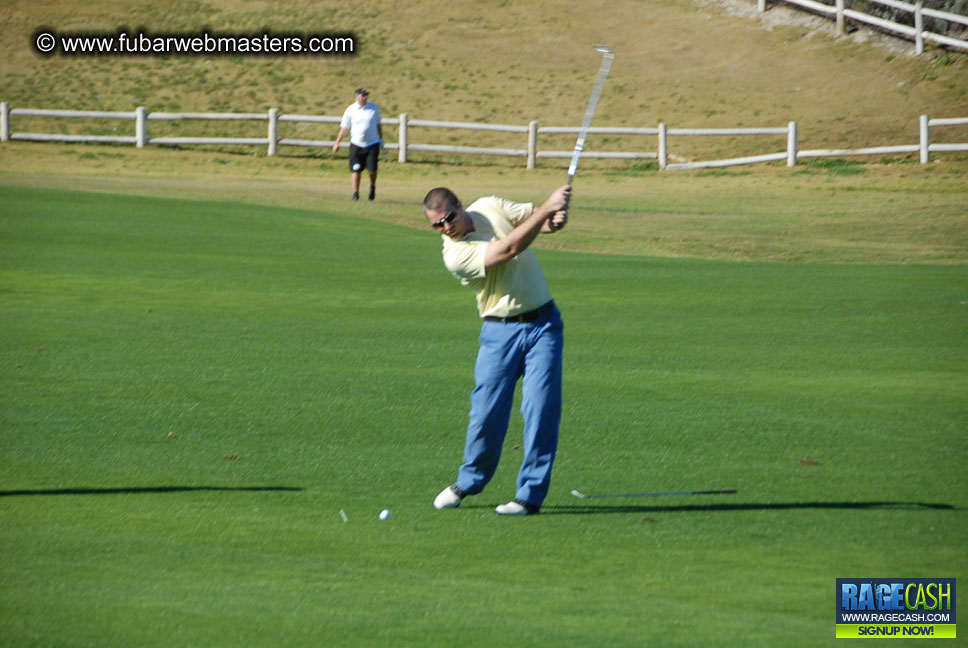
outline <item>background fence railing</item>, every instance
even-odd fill
[[[12,108],[7,101],[0,104],[0,141],[84,142],[136,145],[139,149],[149,145],[233,145],[266,147],[267,156],[276,156],[280,146],[329,148],[336,140],[312,140],[280,137],[280,122],[340,124],[340,117],[291,114],[282,114],[275,108],[262,113],[187,113],[149,112],[144,106],[129,112]],[[652,128],[590,127],[591,134],[657,137],[657,151],[583,151],[583,157],[605,159],[656,159],[660,169],[691,169],[783,161],[791,167],[804,158],[918,153],[921,163],[927,163],[932,153],[968,151],[968,143],[932,143],[932,130],[940,127],[968,125],[968,117],[937,118],[921,115],[918,122],[919,142],[907,145],[878,146],[856,149],[803,149],[799,147],[797,122],[790,122],[784,127],[749,128],[670,128],[663,122]],[[385,149],[396,150],[398,162],[405,163],[411,151],[520,157],[527,158],[527,168],[536,168],[538,158],[570,158],[573,150],[541,150],[538,145],[541,135],[578,134],[578,127],[541,127],[537,121],[531,121],[527,126],[409,119],[405,112],[397,118],[384,118],[381,123],[398,127],[398,142],[385,144]],[[711,136],[785,136],[786,145],[783,150],[751,156],[701,161],[670,162],[669,137],[706,137]],[[148,125],[150,121],[188,121],[193,120],[267,122],[266,137],[151,137]],[[104,119],[134,121],[134,133],[130,135],[85,135],[29,132],[15,132],[11,119],[18,116],[75,119]],[[524,148],[506,148],[410,143],[412,128],[433,128],[505,132],[528,137]]]
[[[925,7],[923,2],[910,3],[897,0],[866,0],[868,11],[862,11],[857,8],[848,8],[845,0],[832,0],[834,4],[812,0],[769,0],[771,2],[791,4],[832,18],[836,21],[837,33],[842,34],[846,33],[848,19],[853,20],[914,39],[916,55],[921,55],[924,51],[926,40],[956,48],[968,50],[968,41],[931,31],[925,28],[925,18],[930,18],[960,25],[968,26],[968,16],[953,13]],[[895,10],[891,13],[911,14],[911,25],[872,15],[869,4],[877,5]],[[757,0],[758,11],[762,13],[767,10],[768,0]]]

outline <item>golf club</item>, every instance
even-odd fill
[[[567,184],[571,185],[577,170],[578,164],[597,104],[614,58],[614,53],[610,47],[603,45],[595,46],[595,51],[603,54],[598,76],[587,106],[582,124],[580,128],[571,160],[568,170]],[[565,206],[567,212],[569,199]]]
[[[568,179],[567,184],[571,184],[576,173],[579,161],[593,116],[605,82],[614,58],[614,53],[610,47],[603,45],[595,46],[595,51],[602,53],[603,57],[596,82],[589,100],[584,117],[576,142],[574,150],[568,170]]]
[[[572,490],[570,494],[575,497],[581,499],[604,498],[639,497],[677,496],[696,495],[709,495],[734,494],[738,491],[734,489],[729,489],[725,490],[708,490],[686,491],[645,492],[641,493],[594,494],[584,494],[576,490]]]

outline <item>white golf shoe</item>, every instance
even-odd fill
[[[509,516],[523,516],[537,514],[539,510],[537,507],[515,500],[498,506],[495,510],[497,514]]]
[[[463,497],[456,492],[451,485],[449,486],[438,494],[434,501],[434,507],[439,510],[455,508],[459,507]]]

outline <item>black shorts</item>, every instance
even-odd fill
[[[352,144],[350,145],[349,160],[349,167],[352,172],[358,172],[365,168],[372,173],[377,171],[380,148],[380,142],[367,147],[362,147]]]

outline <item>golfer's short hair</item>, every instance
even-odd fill
[[[429,191],[424,200],[423,204],[426,211],[446,210],[457,209],[460,203],[458,197],[450,190],[444,187],[438,187]]]

